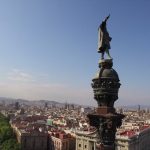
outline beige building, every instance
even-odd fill
[[[150,150],[150,128],[149,127],[142,130],[139,132],[135,132],[131,130],[129,131],[125,131],[125,132],[121,134],[116,136],[116,150]]]
[[[136,132],[132,130],[125,131],[116,136],[116,146],[115,150],[150,150],[150,128],[147,126],[146,126],[142,128],[144,129],[139,130],[141,131],[140,132]],[[96,135],[95,133],[91,134],[88,132],[80,132],[76,133],[76,150],[96,150]]]
[[[83,132],[77,132],[76,135],[76,150],[96,150],[96,133],[94,132],[95,133]]]

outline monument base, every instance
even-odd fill
[[[103,106],[99,107],[96,109],[96,110],[98,114],[104,114],[111,113],[115,113],[115,109],[111,107]]]

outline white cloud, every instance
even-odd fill
[[[28,82],[34,81],[32,75],[30,75],[30,74],[17,69],[13,69],[9,74],[8,72],[8,79],[12,81]]]

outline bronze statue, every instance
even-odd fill
[[[104,53],[106,52],[110,60],[111,59],[112,59],[109,53],[110,46],[110,42],[112,38],[110,37],[106,27],[106,23],[110,16],[110,15],[106,17],[104,21],[103,20],[98,29],[98,52],[101,53],[101,59],[104,59]]]

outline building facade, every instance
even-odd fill
[[[20,139],[21,146],[21,150],[48,150],[48,134],[42,133],[38,133],[34,132],[36,133],[22,133],[21,136],[21,141]]]
[[[136,132],[132,130],[125,131],[116,136],[115,146],[115,150],[150,150],[150,127],[144,127],[146,128],[138,132]],[[80,133],[76,133],[76,150],[96,150],[96,140],[97,142],[96,134],[89,134],[81,132]]]
[[[61,133],[57,132],[59,133],[54,133],[50,134],[50,142],[49,142],[51,146],[50,149],[51,150],[75,150],[75,143],[76,141],[74,137],[73,137],[69,134],[64,133],[63,131],[63,133],[59,132]]]
[[[96,150],[96,134],[95,133],[91,134],[81,133],[76,133],[76,150]]]
[[[121,134],[123,135],[117,135],[116,138],[116,150],[149,150],[150,148],[150,128],[147,128],[139,132],[135,132],[130,130],[131,131],[127,131],[123,133]]]

